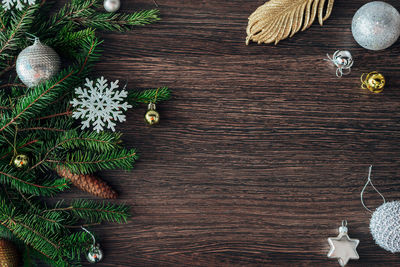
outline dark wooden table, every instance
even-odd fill
[[[129,88],[152,88],[165,85],[173,90],[173,100],[158,107],[163,121],[158,127],[150,128],[143,124],[144,106],[128,113],[128,122],[119,126],[128,146],[137,147],[142,153],[134,172],[111,171],[102,176],[120,192],[120,201],[132,205],[132,218],[127,225],[106,225],[96,228],[106,255],[104,261],[96,266],[339,266],[337,261],[326,257],[329,248],[326,238],[337,235],[337,229],[343,219],[347,219],[351,237],[360,239],[359,251],[360,261],[350,261],[349,266],[400,266],[399,256],[387,252],[375,245],[369,232],[370,215],[360,204],[360,192],[366,180],[368,164],[374,164],[374,182],[388,200],[400,199],[400,123],[400,78],[400,42],[385,51],[374,52],[363,49],[355,43],[350,29],[353,13],[368,0],[337,0],[331,17],[322,28],[316,22],[310,29],[277,45],[245,45],[247,18],[264,0],[235,1],[177,0],[158,0],[163,19],[160,23],[122,34],[104,33],[104,56],[96,74],[129,81]],[[334,68],[322,59],[339,49],[350,49],[356,61],[352,74],[341,79],[336,78]],[[360,88],[360,74],[379,69],[387,78],[387,87],[382,94],[372,94]],[[122,12],[155,7],[151,0],[122,0]],[[379,196],[369,189],[365,199],[372,208],[381,204]],[[69,197],[87,197],[82,193],[74,190]],[[392,4],[400,10],[400,1],[388,0]]]

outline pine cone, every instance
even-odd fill
[[[0,266],[11,267],[18,267],[19,258],[19,254],[16,248],[12,242],[8,240],[4,239],[0,239]]]
[[[74,174],[70,171],[64,167],[59,166],[55,169],[59,176],[63,177],[70,180],[75,186],[84,191],[96,196],[106,199],[116,199],[118,195],[107,183],[98,178],[93,175],[89,174]]]

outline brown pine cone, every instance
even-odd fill
[[[70,171],[64,167],[59,166],[55,169],[59,176],[63,177],[70,180],[75,186],[84,191],[96,196],[106,199],[116,199],[118,195],[107,183],[98,178],[93,175],[89,174],[74,174]]]
[[[18,267],[19,258],[19,254],[15,246],[11,241],[4,239],[0,239],[0,266],[9,267]]]

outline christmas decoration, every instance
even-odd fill
[[[5,11],[10,10],[11,10],[15,7],[18,10],[22,10],[25,6],[25,4],[30,5],[36,4],[34,3],[37,1],[33,0],[2,0],[2,5]]]
[[[107,128],[108,128],[115,132],[114,126],[116,125],[114,121],[122,122],[126,120],[126,116],[123,114],[122,110],[126,111],[127,109],[133,107],[126,102],[122,103],[122,102],[127,96],[127,91],[123,90],[117,91],[118,85],[118,81],[112,82],[108,85],[107,80],[102,77],[97,80],[95,86],[92,81],[86,78],[86,82],[85,85],[88,89],[79,87],[74,90],[78,98],[73,99],[70,103],[77,109],[73,113],[73,117],[77,119],[82,117],[82,129],[89,128],[92,123],[95,130],[100,133],[107,122]]]
[[[92,263],[96,263],[100,262],[103,258],[103,252],[98,244],[96,245],[91,245],[86,256],[88,262]]]
[[[154,103],[149,103],[148,108],[148,110],[145,115],[145,122],[149,125],[153,125],[158,124],[160,120],[160,116],[158,112],[156,111],[156,107]]]
[[[250,16],[247,28],[247,33],[246,44],[248,45],[250,41],[257,42],[258,44],[265,43],[275,43],[275,46],[280,41],[290,36],[291,37],[301,29],[303,31],[310,27],[314,21],[315,17],[317,16],[320,24],[322,27],[324,21],[329,18],[334,4],[334,0],[327,0],[325,16],[323,15],[325,0],[270,0],[263,5],[257,8],[255,12]]]
[[[103,258],[104,255],[102,250],[101,249],[99,244],[96,244],[96,241],[94,235],[84,227],[81,227],[84,231],[91,235],[92,239],[93,239],[93,243],[89,248],[86,255],[88,262],[92,263],[96,263],[100,262]]]
[[[125,223],[129,215],[127,206],[105,202],[100,202],[80,199],[76,200],[60,199],[59,193],[68,189],[71,183],[101,197],[116,198],[116,193],[102,181],[95,178],[94,174],[102,170],[120,169],[131,170],[137,158],[135,149],[124,147],[121,133],[82,129],[71,115],[83,106],[75,107],[70,103],[74,97],[74,88],[83,87],[82,91],[91,90],[84,86],[86,77],[90,76],[100,58],[100,44],[103,42],[96,37],[96,30],[128,31],[135,25],[145,25],[159,20],[157,10],[147,10],[125,14],[101,12],[103,1],[72,0],[58,10],[53,10],[53,1],[40,1],[36,4],[24,6],[22,10],[7,12],[0,7],[1,26],[0,37],[0,88],[0,182],[0,238],[6,238],[14,242],[24,257],[24,265],[31,266],[36,258],[56,267],[73,266],[80,266],[81,258],[87,254],[91,244],[91,236],[85,231],[77,232],[76,227],[97,225],[103,222]],[[167,88],[142,90],[128,90],[125,107],[149,103],[158,95],[157,101],[168,100],[170,92]],[[123,119],[113,108],[123,109],[124,105],[115,95],[124,95],[113,91],[110,98],[110,85],[100,90],[96,88],[96,97],[105,100],[103,109],[97,107],[96,111],[104,112],[112,109],[112,115],[116,114],[114,123]],[[51,46],[63,60],[63,68],[50,74],[56,65],[55,54],[49,52]],[[27,48],[27,35],[33,35],[38,37],[33,45]],[[31,88],[26,88],[19,81],[16,70],[19,76]],[[25,159],[20,155],[27,155],[29,163],[25,165]],[[57,197],[61,201],[55,202],[53,198],[49,201],[48,197]],[[41,82],[33,87],[31,82]],[[97,259],[102,258],[97,250]],[[13,162],[18,158],[16,167]],[[25,66],[32,66],[32,71]],[[20,165],[27,166],[21,169]]]
[[[333,55],[331,58],[329,54],[327,54],[328,60],[332,62],[337,68],[336,72],[336,76],[340,78],[344,75],[348,75],[351,71],[351,67],[353,66],[354,62],[351,53],[348,51],[343,51],[337,50]],[[346,70],[346,72],[343,71]]]
[[[16,248],[12,242],[8,240],[4,239],[0,239],[0,266],[3,267],[18,267],[19,261],[19,257],[20,257]]]
[[[371,178],[372,168],[372,164],[369,168],[368,179],[361,192],[361,202],[363,206],[368,212],[373,213],[370,222],[370,231],[377,245],[384,249],[393,253],[400,252],[400,224],[399,220],[400,214],[400,201],[386,202],[385,198],[377,189],[372,182]],[[366,189],[369,184],[378,193],[383,200],[383,204],[377,208],[374,212],[365,205],[364,200],[364,194]]]
[[[339,235],[336,237],[332,237],[328,238],[328,242],[330,246],[330,250],[327,257],[331,258],[338,259],[339,265],[343,267],[347,264],[350,259],[356,260],[359,259],[359,256],[356,249],[359,244],[359,239],[351,239],[348,235],[347,221],[342,221],[342,225],[339,229]]]
[[[106,11],[109,12],[115,12],[119,10],[120,6],[120,0],[104,0],[104,1],[103,5]]]
[[[370,50],[382,50],[391,46],[396,42],[400,35],[400,13],[391,5],[381,1],[373,1],[362,6],[354,15],[352,23],[352,31],[354,38],[360,46]]]
[[[23,154],[18,154],[14,157],[13,162],[13,164],[16,168],[23,169],[27,167],[28,167],[29,161],[29,157],[27,155]]]
[[[76,187],[93,195],[106,199],[113,199],[117,198],[117,193],[108,185],[103,181],[91,174],[74,174],[67,169],[59,166],[56,170],[59,176],[66,178],[72,182]]]
[[[399,222],[400,214],[400,201],[394,201],[385,203],[378,207],[372,215],[370,222],[370,230],[373,237],[377,245],[390,252],[395,253],[400,252],[400,220]]]
[[[367,89],[372,92],[374,93],[378,93],[382,92],[386,83],[385,77],[381,74],[375,71],[374,71],[367,74],[368,73],[363,73],[361,76],[361,88],[363,89]]]
[[[16,64],[16,70],[19,77],[23,83],[29,87],[35,86],[51,78],[58,73],[60,66],[60,60],[58,55],[51,47],[44,45],[40,42],[38,38],[35,38],[34,44],[22,50],[17,59]]]

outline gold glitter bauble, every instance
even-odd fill
[[[26,168],[29,164],[29,157],[27,155],[23,154],[18,154],[14,157],[13,161],[13,165],[17,168],[21,169]]]
[[[379,93],[383,91],[386,81],[385,82],[385,77],[381,74],[375,71],[374,71],[367,74],[363,73],[361,77],[361,81],[362,83],[361,88],[366,89],[374,93]]]
[[[15,246],[11,241],[4,239],[0,239],[0,266],[3,267],[18,267],[19,257],[18,252]]]
[[[160,120],[160,117],[159,113],[154,109],[156,109],[155,104],[151,103],[150,103],[148,107],[148,110],[145,115],[145,122],[149,125],[153,125],[158,124]]]

